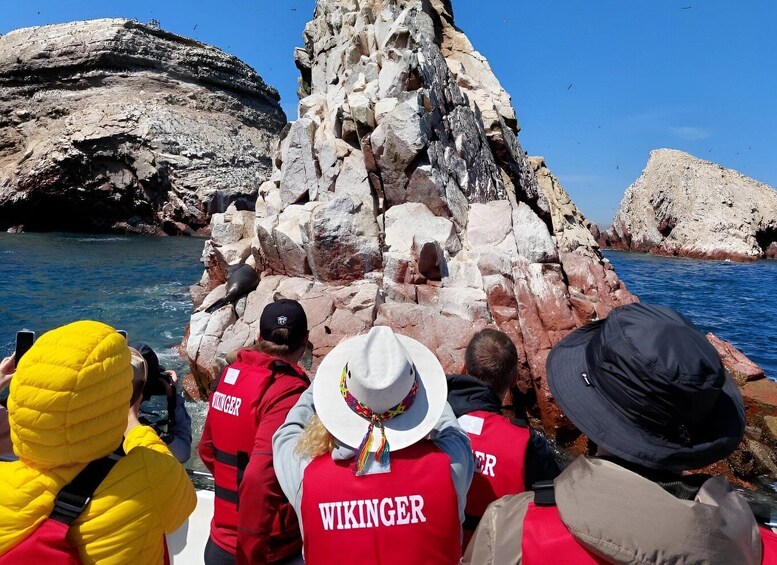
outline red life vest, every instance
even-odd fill
[[[79,551],[66,540],[69,525],[47,517],[35,530],[30,536],[26,538],[19,544],[0,557],[0,565],[10,565],[22,563],[47,563],[67,565],[81,565]]]
[[[91,462],[67,485],[57,494],[52,512],[29,536],[0,556],[0,565],[33,564],[79,565],[81,562],[79,550],[68,542],[67,537],[70,525],[80,516],[90,502],[96,490],[112,469],[119,458],[125,454],[122,449],[115,453]],[[163,539],[165,565],[170,563],[166,539]]]
[[[777,565],[777,535],[771,529],[763,527],[759,528],[761,534],[762,546],[762,557],[761,561],[762,565]]]
[[[208,416],[210,423],[215,458],[213,472],[215,487],[214,514],[211,526],[211,533],[217,532],[218,545],[231,553],[236,553],[239,499],[238,495],[240,482],[253,450],[258,422],[257,407],[278,373],[289,374],[308,380],[301,368],[265,354],[248,350],[243,350],[238,353],[237,361],[226,368],[210,398]]]
[[[569,564],[577,565],[606,564],[610,562],[592,553],[576,540],[561,520],[556,506],[537,506],[534,502],[530,502],[523,523],[522,554],[522,564],[527,565],[540,565],[548,563],[549,556],[552,556],[552,562],[560,565]],[[777,565],[777,535],[769,529],[760,527],[762,546],[761,565]]]
[[[537,506],[534,502],[530,502],[523,522],[522,553],[522,565],[540,565],[548,563],[548,558],[552,555],[552,561],[560,565],[569,564],[579,565],[600,564],[605,564],[609,562],[595,555],[578,542],[572,535],[561,520],[556,506]]]
[[[465,548],[488,505],[495,500],[509,494],[517,494],[525,491],[525,458],[530,435],[528,427],[515,425],[507,418],[499,414],[485,411],[474,411],[460,417],[459,422],[470,438],[476,466],[475,473],[467,496],[466,517],[464,525],[464,546]]]
[[[391,454],[391,469],[390,473],[356,476],[352,468],[353,461],[334,461],[329,454],[317,457],[305,468],[302,490],[301,513],[305,562],[312,565],[349,563],[450,564],[458,563],[461,555],[458,501],[451,475],[450,459],[431,442],[426,440]]]

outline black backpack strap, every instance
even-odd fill
[[[113,454],[91,462],[67,485],[58,493],[50,518],[69,525],[81,514],[89,503],[95,491],[122,455],[114,453]]]
[[[538,481],[531,486],[534,493],[534,503],[538,506],[555,506],[556,504],[555,499],[554,484],[553,480],[547,480],[543,481]]]

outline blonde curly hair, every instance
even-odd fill
[[[313,459],[318,456],[331,453],[336,447],[334,436],[326,429],[318,416],[314,414],[300,436],[295,451],[300,456]]]

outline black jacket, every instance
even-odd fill
[[[448,375],[448,401],[451,406],[456,417],[478,410],[501,414],[501,401],[497,394],[488,386],[468,375]],[[527,446],[524,483],[528,489],[537,481],[551,480],[560,474],[561,468],[547,440],[533,429],[530,428],[530,440]],[[528,427],[526,420],[518,418],[510,421],[517,426]]]

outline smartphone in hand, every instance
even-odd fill
[[[35,338],[35,332],[28,330],[22,330],[17,332],[16,336],[15,357],[15,362],[17,366],[24,355],[31,347],[33,345]]]

